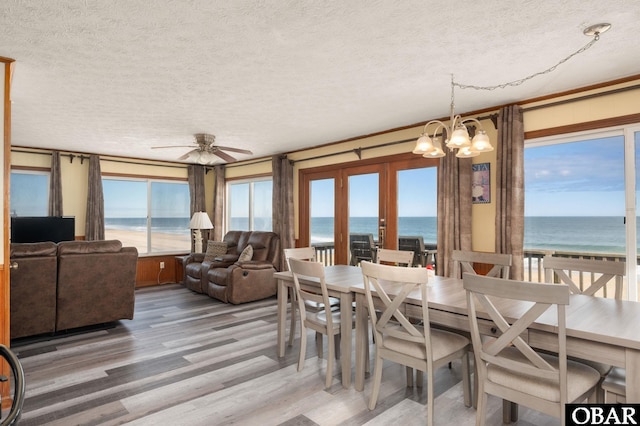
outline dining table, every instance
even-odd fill
[[[351,286],[362,280],[361,269],[355,266],[343,265],[325,266],[325,282],[330,297],[338,298],[340,302],[340,312],[349,312],[349,316],[343,315],[341,319],[340,357],[342,374],[342,386],[348,389],[351,385],[352,344],[353,314],[353,294],[351,290]],[[291,271],[284,271],[274,273],[277,283],[277,351],[279,357],[284,357],[285,351],[287,305],[290,300],[288,289],[294,286],[293,277]],[[308,277],[299,277],[300,286],[309,291],[320,292],[319,280]]]
[[[626,401],[631,404],[640,402],[640,306],[639,302],[613,299],[576,294],[570,296],[570,302],[566,309],[566,325],[567,355],[579,358],[608,364],[626,369]],[[470,330],[465,290],[462,279],[437,276],[429,278],[427,293],[430,323],[465,332]],[[369,319],[364,284],[357,281],[354,270],[354,284],[351,288],[355,295],[356,307],[356,333],[355,389],[361,392],[364,388],[366,347],[369,343]],[[532,347],[542,350],[557,351],[557,314],[552,306],[525,331],[524,336]],[[497,307],[507,320],[520,318],[532,304],[528,302],[496,300]],[[481,333],[487,335],[495,335],[499,332],[483,309],[477,311]],[[420,293],[416,292],[406,299],[405,308],[410,317],[413,310],[418,316],[423,302]]]
[[[628,403],[640,403],[640,302],[613,299],[576,294],[570,296],[570,302],[566,309],[567,355],[626,368],[626,397]],[[369,318],[361,267],[348,265],[325,266],[325,279],[330,296],[339,297],[341,310],[345,312],[350,311],[355,300],[355,373],[354,388],[360,392],[364,389],[367,350],[369,343]],[[430,275],[427,285],[427,297],[431,324],[465,332],[470,330],[465,290],[462,279]],[[553,307],[551,308],[527,329],[524,335],[532,346],[542,350],[557,351],[557,316]],[[275,274],[278,284],[278,356],[285,356],[286,321],[288,300],[288,288],[294,285],[291,272],[278,272]],[[349,321],[342,321],[341,355],[342,385],[349,388],[351,382],[352,348],[351,340],[353,324]],[[507,319],[518,319],[530,306],[529,302],[501,301],[496,306]],[[420,292],[414,292],[405,300],[405,308],[408,316],[420,316],[422,303]],[[480,319],[480,331],[486,335],[495,335],[499,332],[483,310],[479,309],[477,313]],[[319,283],[304,279],[300,284],[310,289],[314,287],[319,290]]]

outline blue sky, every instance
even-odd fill
[[[147,191],[148,183],[144,181],[138,181],[111,179],[103,179],[103,188],[105,204],[105,218],[131,218],[147,216]],[[188,186],[182,183],[160,182],[152,182],[151,186],[152,196],[152,203],[151,207],[152,217],[190,217],[190,204]]]
[[[399,216],[436,216],[436,168],[426,168],[401,171],[399,177]],[[349,193],[350,215],[356,217],[376,217],[378,213],[378,174],[373,174],[351,176],[349,181],[350,189]],[[327,179],[312,182],[312,194],[311,213],[313,217],[334,217],[334,203],[333,199],[334,183],[333,179]]]
[[[624,216],[624,138],[620,136],[610,138],[525,148],[525,216]],[[435,168],[402,171],[399,180],[399,216],[436,216],[436,183]],[[350,215],[358,217],[377,216],[377,174],[370,174],[350,177]],[[334,216],[333,191],[333,180],[314,181],[312,191],[312,217]]]
[[[610,138],[535,147],[525,149],[525,216],[624,216],[624,140],[622,136]]]

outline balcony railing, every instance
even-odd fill
[[[558,257],[562,257],[580,259],[585,259],[604,260],[616,262],[625,261],[626,256],[607,253],[593,253],[562,251],[536,250],[528,250],[524,249],[524,279],[528,281],[540,282],[544,281],[544,273],[541,260],[547,255],[552,255]],[[327,266],[334,265],[335,246],[332,241],[327,243],[316,243],[312,245],[316,248],[317,260]],[[436,250],[429,250],[429,255],[435,257]],[[637,264],[640,265],[640,256],[637,260]]]

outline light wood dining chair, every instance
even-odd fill
[[[298,371],[302,370],[304,366],[306,350],[307,327],[328,337],[328,351],[325,387],[329,388],[332,383],[337,341],[336,336],[339,336],[342,317],[340,310],[323,309],[315,312],[307,310],[307,301],[326,307],[330,305],[327,287],[325,282],[324,265],[318,262],[289,258],[289,264],[293,277],[300,315],[301,330],[300,337],[300,350],[298,366]],[[301,287],[300,282],[301,276],[319,280],[320,293],[307,291]],[[353,322],[353,312],[348,312],[349,320]]]
[[[286,263],[289,270],[291,270],[289,259],[293,258],[295,259],[311,261],[316,261],[316,251],[314,247],[310,246],[309,247],[291,248],[283,249]],[[295,287],[290,287],[291,315],[289,341],[289,346],[292,346],[294,341],[297,318],[297,300]],[[312,312],[317,312],[324,309],[324,305],[311,301],[306,301],[306,309]],[[318,352],[318,356],[322,358],[323,349],[322,348],[322,333],[316,333],[316,340]],[[329,298],[331,309],[336,309],[339,304],[339,299],[331,297]]]
[[[543,267],[546,283],[560,283],[568,285],[572,294],[583,294],[591,296],[602,296],[607,297],[612,289],[615,299],[622,300],[623,282],[626,270],[625,262],[616,262],[603,260],[581,259],[558,257],[548,255],[543,258]],[[597,370],[601,376],[595,399],[596,403],[604,403],[605,395],[604,382],[612,369],[612,365],[595,361],[579,360],[586,363]],[[616,382],[616,377],[612,377],[612,383]]]
[[[491,253],[474,251],[469,251],[453,250],[451,256],[453,263],[453,269],[452,276],[456,278],[462,278],[462,273],[478,274],[473,263],[488,264],[493,265],[486,275],[490,277],[509,278],[510,268],[512,264],[512,254]]]
[[[402,266],[411,267],[413,262],[414,256],[414,251],[395,250],[391,249],[378,248],[376,256],[376,263],[392,264],[394,266]]]
[[[563,426],[565,419],[565,404],[583,401],[594,393],[601,375],[588,365],[566,359],[566,319],[565,308],[569,303],[570,292],[568,285],[537,283],[467,274],[462,277],[466,295],[471,334],[478,374],[477,379],[479,386],[476,425],[483,425],[486,419],[488,394],[559,418]],[[529,326],[550,308],[554,307],[557,318],[557,356],[536,352],[521,335]],[[497,308],[504,301],[527,302],[527,311],[518,318],[505,318]],[[480,327],[487,328],[487,316],[501,334],[498,338],[485,341],[481,340]],[[482,311],[482,319],[477,318],[478,310]]]
[[[624,275],[626,274],[626,269],[625,262],[618,262],[602,260],[581,259],[558,257],[548,255],[543,258],[543,268],[546,282],[551,283],[558,282],[566,284],[570,287],[570,291],[574,294],[584,294],[592,296],[602,296],[607,297],[611,289],[612,284],[615,299],[622,300]]]
[[[381,385],[383,363],[385,359],[425,372],[427,376],[427,400],[428,424],[433,425],[434,409],[434,370],[459,358],[462,362],[462,373],[465,404],[470,406],[470,396],[468,354],[469,340],[459,334],[429,327],[429,312],[427,300],[427,270],[423,268],[410,268],[377,264],[364,261],[361,264],[369,313],[381,309],[381,315],[370,315],[375,337],[375,363],[371,395],[368,407],[371,411],[375,408]],[[425,326],[414,324],[405,316],[403,304],[414,290],[418,290],[422,300],[421,315],[422,322]],[[374,303],[374,292],[381,304]]]
[[[393,266],[400,266],[411,267],[414,259],[414,252],[406,250],[398,250],[378,248],[376,256],[376,263],[381,264],[390,264]],[[407,385],[408,386],[412,387],[414,382],[413,377],[413,369],[408,366],[406,367]],[[422,382],[422,377],[421,372],[418,372],[418,376],[416,381],[418,386],[421,386]],[[375,339],[375,335],[372,331],[373,339]]]

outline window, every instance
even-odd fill
[[[150,253],[184,251],[190,251],[190,238],[189,221],[190,197],[187,183],[146,179],[134,180],[130,179],[104,178],[103,183],[105,214],[105,239],[119,239],[124,245],[136,247],[140,253]]]
[[[48,211],[49,181],[50,172],[36,171],[11,171],[10,186],[10,208],[12,216],[48,216]]]
[[[636,192],[638,185],[636,181],[639,131],[636,127],[613,128],[527,141],[525,152],[525,279],[543,280],[538,260],[547,253],[555,256],[603,259],[613,261],[626,261],[627,273],[622,297],[637,301],[637,257],[638,249]]]
[[[525,149],[525,249],[546,250],[563,254],[576,253],[609,253],[621,255],[625,254],[625,187],[624,164],[624,136],[612,136],[603,138],[586,138],[570,142],[550,144]]]
[[[243,181],[232,182],[227,184],[227,222],[230,230],[243,230],[272,231],[272,178]]]

